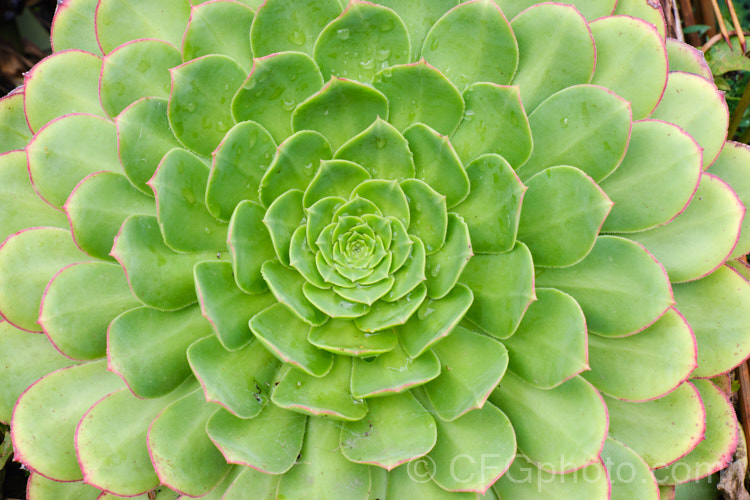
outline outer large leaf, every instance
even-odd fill
[[[94,17],[98,0],[65,1],[58,8],[51,29],[51,43],[55,52],[70,49],[81,49],[98,55],[102,55],[96,39]]]
[[[32,133],[26,120],[24,109],[24,92],[15,92],[0,99],[0,144],[1,142],[0,151],[3,153],[10,151],[23,149],[28,142],[32,138]]]
[[[636,498],[646,500],[659,500],[660,496],[657,483],[649,467],[638,454],[626,446],[608,437],[602,451],[602,460],[607,468],[609,477],[612,484],[612,493],[611,500],[626,500]]]
[[[716,175],[729,184],[745,207],[750,206],[750,185],[748,181],[750,170],[750,147],[744,144],[727,141],[717,159],[711,167],[710,173]],[[750,251],[750,217],[746,214],[742,223],[739,240],[729,259],[739,258]]]
[[[249,35],[254,14],[252,9],[238,2],[218,1],[220,2],[205,2],[200,5],[195,5],[191,10],[190,20],[182,40],[182,48],[183,56],[186,61],[210,54],[221,54],[229,56],[241,65],[245,70],[249,70],[253,63],[253,57]]]

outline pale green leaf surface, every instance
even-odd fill
[[[238,287],[246,293],[255,294],[265,291],[268,287],[261,274],[261,270],[263,263],[274,258],[275,253],[270,234],[263,222],[266,210],[255,202],[244,200],[236,208],[230,221],[228,233],[228,246],[231,254],[234,277]]]
[[[381,331],[374,334],[368,334],[359,330],[351,320],[336,318],[329,319],[323,326],[311,328],[308,338],[310,343],[320,348],[334,353],[348,356],[363,357],[378,355],[392,350],[398,344],[398,339],[392,331],[388,330]]]
[[[717,159],[711,167],[710,173],[719,177],[732,188],[742,204],[746,207],[750,205],[750,184],[748,180],[750,173],[750,150],[747,145],[731,141],[727,141]],[[750,252],[750,216],[746,215],[742,222],[739,240],[729,259],[737,259]]]
[[[351,161],[360,165],[375,179],[392,180],[402,181],[415,176],[415,168],[411,153],[407,142],[397,129],[379,117],[366,130],[351,139],[335,152],[334,158]]]
[[[14,92],[0,99],[0,152],[4,153],[10,151],[23,149],[32,137],[32,133],[26,120],[24,108],[24,92]]]
[[[96,37],[94,18],[98,0],[66,0],[57,9],[51,31],[51,43],[55,52],[71,49],[81,49],[97,55],[102,55]]]
[[[182,54],[185,61],[212,54],[223,54],[233,59],[247,71],[252,67],[253,57],[249,35],[254,15],[253,10],[249,7],[238,2],[226,1],[206,2],[199,5],[194,5],[191,10],[190,19],[182,39]]]
[[[440,363],[435,355],[430,350],[412,359],[398,343],[394,349],[377,357],[373,360],[363,359],[354,359],[351,377],[351,390],[354,398],[371,398],[377,396],[389,396],[423,384],[437,377],[440,373]]]

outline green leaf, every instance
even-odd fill
[[[230,130],[216,149],[205,195],[207,208],[212,215],[221,220],[229,220],[236,207],[245,200],[257,201],[261,180],[271,164],[276,152],[276,145],[268,132],[256,122],[240,122]]]
[[[391,330],[380,331],[374,334],[368,334],[359,330],[353,322],[345,319],[331,318],[323,326],[311,328],[307,341],[320,348],[334,353],[348,356],[363,357],[377,355],[390,351],[397,345],[398,339]]]
[[[145,184],[152,177],[164,155],[172,149],[181,145],[174,135],[170,126],[167,113],[168,103],[166,99],[155,98],[144,98],[132,104],[115,118],[118,135],[118,150],[123,170],[133,185],[151,197],[153,191]]]
[[[207,401],[217,403],[237,417],[243,419],[252,419],[257,416],[270,400],[271,386],[281,365],[263,346],[260,342],[253,342],[233,352],[227,351],[215,336],[208,336],[194,342],[187,350],[187,357],[193,372],[201,383]]]
[[[0,220],[0,237],[4,239],[9,235],[28,227],[52,226],[67,229],[69,225],[65,215],[52,207],[41,199],[34,190],[29,176],[27,154],[23,151],[14,151],[4,154],[0,154],[0,211],[4,215]],[[0,103],[0,113],[3,107]]]
[[[439,299],[426,299],[417,311],[407,322],[396,329],[400,340],[405,350],[410,357],[415,358],[419,356],[434,344],[450,334],[463,317],[471,304],[473,297],[471,290],[464,286],[459,284],[443,297]]]
[[[51,44],[55,52],[71,49],[81,49],[97,55],[102,55],[96,38],[95,25],[95,12],[99,0],[78,0],[64,2],[57,9],[51,31]]]
[[[455,208],[457,214],[463,218],[470,231],[472,251],[478,253],[505,253],[512,249],[515,243],[522,202],[526,189],[507,161],[497,154],[486,154],[473,161],[465,168],[471,184],[471,190],[467,198]]]
[[[712,73],[706,61],[702,51],[683,42],[676,40],[678,39],[666,38],[666,48],[669,61],[669,67],[670,71],[678,71],[696,74],[708,79],[712,79]]]
[[[305,279],[309,284],[319,288],[325,288],[329,286],[324,280],[317,268],[316,260],[316,256],[309,246],[306,234],[310,223],[308,217],[308,224],[299,226],[292,236],[290,247],[290,265],[296,269]],[[321,301],[325,298],[321,296]]]
[[[50,281],[43,296],[39,314],[39,323],[56,348],[70,358],[85,360],[106,357],[107,329],[110,321],[121,313],[140,305],[137,299],[133,296],[121,266],[100,262],[87,262],[66,266]]]
[[[556,288],[571,295],[580,305],[586,317],[588,329],[606,336],[624,336],[642,330],[661,317],[674,302],[670,285],[662,266],[640,245],[627,239],[613,236],[599,236],[589,254],[580,262],[570,267],[540,269],[536,277],[537,286]]]
[[[302,205],[303,192],[299,190],[293,189],[288,191],[275,200],[269,207],[263,219],[263,223],[267,228],[275,251],[278,258],[285,266],[289,265],[290,254],[289,250],[293,234],[305,217]]]
[[[671,72],[669,76],[664,94],[659,104],[652,114],[650,118],[662,120],[676,124],[692,136],[703,149],[703,165],[704,169],[713,163],[719,154],[725,141],[729,117],[728,111],[722,92],[718,91],[713,83],[697,75],[679,72]],[[686,102],[694,103],[689,106],[685,106]]]
[[[32,132],[37,132],[47,123],[62,116],[73,113],[88,113],[102,117],[106,116],[99,99],[99,76],[102,66],[102,58],[79,50],[69,50],[54,54],[33,67],[25,77],[24,88],[24,108],[27,120]],[[75,89],[68,93],[64,99],[59,98],[61,89]]]
[[[162,483],[167,486],[190,496],[201,496],[212,490],[224,477],[229,471],[229,465],[206,433],[206,423],[216,411],[216,405],[205,402],[202,391],[197,390],[166,407],[150,426],[147,441],[153,465]]]
[[[613,14],[621,16],[628,16],[641,19],[651,24],[656,28],[658,33],[662,40],[665,40],[666,23],[660,6],[651,4],[637,0],[618,0],[616,7]],[[671,64],[670,62],[670,70],[675,71]],[[667,43],[670,40],[677,40],[675,39],[667,39]]]
[[[311,375],[321,377],[329,372],[333,364],[333,356],[328,352],[318,349],[306,341],[311,327],[301,320],[285,305],[278,303],[255,315],[250,322],[250,328],[258,339],[283,363],[289,363]]]
[[[106,120],[92,115],[70,114],[51,122],[36,134],[26,149],[29,159],[29,170],[35,188],[41,197],[56,208],[62,207],[69,195],[80,181],[90,174],[103,170],[121,172],[121,166],[118,158],[116,129],[112,123]],[[80,137],[86,137],[86,141],[81,141]]]
[[[750,184],[747,179],[747,174],[750,174],[750,150],[746,144],[727,141],[717,159],[711,167],[710,173],[717,176],[726,182],[732,188],[744,207],[750,206]],[[739,240],[729,259],[739,258],[750,252],[750,216],[745,216],[742,222]]]
[[[59,370],[42,378],[25,391],[15,406],[12,423],[12,437],[17,459],[22,461],[37,472],[61,481],[74,481],[82,479],[82,474],[76,458],[74,443],[74,434],[77,426],[85,411],[100,399],[112,392],[122,388],[122,381],[115,375],[107,371],[106,361],[98,361]]]
[[[505,374],[508,362],[508,353],[503,345],[490,338],[458,326],[448,336],[433,347],[433,351],[439,357],[442,368],[440,376],[425,385],[424,389],[435,412],[441,420],[452,421],[474,409],[481,408],[485,403],[488,396]]]
[[[698,347],[698,366],[691,375],[695,377],[711,377],[727,372],[742,362],[750,351],[750,333],[746,327],[748,308],[747,304],[750,299],[750,284],[736,272],[726,267],[721,267],[710,275],[697,281],[673,286],[678,309],[684,315],[694,332]]]
[[[535,298],[534,289],[534,272],[531,254],[526,246],[520,242],[509,252],[498,255],[494,254],[476,255],[470,259],[458,281],[469,287],[474,295],[474,300],[466,316],[471,323],[495,337],[507,338],[516,330],[527,308]],[[495,278],[503,275],[502,281]]]
[[[655,120],[644,120],[633,123],[631,138],[627,152],[620,166],[599,185],[615,204],[603,225],[604,232],[626,232],[643,230],[668,222],[687,207],[697,187],[701,172],[702,156],[700,147],[688,134],[673,124]],[[670,190],[662,189],[666,182],[670,185]]]
[[[589,25],[596,44],[596,68],[591,83],[610,89],[631,103],[633,116],[635,120],[647,118],[659,103],[667,81],[668,64],[666,51],[663,39],[654,26],[637,18],[622,16],[613,16],[594,21]]]
[[[413,124],[422,123],[436,130],[442,135],[451,135],[463,117],[464,104],[460,93],[446,77],[433,67],[422,60],[417,63],[390,67],[380,70],[375,76],[373,82],[374,87],[385,95],[389,103],[389,121],[398,131],[403,131]]]
[[[114,117],[136,100],[147,96],[165,98],[169,97],[170,83],[169,69],[183,63],[180,53],[174,46],[159,40],[137,40],[123,45],[104,57],[99,87],[102,106],[109,116]]]
[[[438,299],[443,297],[452,290],[462,273],[469,260],[473,255],[469,233],[469,228],[461,217],[453,213],[449,213],[446,237],[445,243],[441,249],[427,258],[425,268],[428,296],[433,299]]]
[[[426,287],[421,284],[413,290],[397,301],[391,302],[380,301],[375,303],[368,313],[353,320],[359,329],[369,333],[377,332],[385,329],[404,324],[415,312],[423,302],[426,296]]]
[[[99,44],[105,54],[110,52],[125,42],[138,39],[151,38],[162,40],[176,47],[180,46],[184,31],[189,19],[191,8],[189,0],[135,0],[125,3],[114,0],[101,0],[96,10],[96,33]]]
[[[448,209],[464,200],[469,193],[469,180],[459,158],[447,138],[422,123],[416,123],[404,131],[404,136],[407,140],[412,153],[416,171],[415,177],[423,181],[445,196]]]
[[[433,500],[474,500],[478,497],[476,493],[462,492],[463,493],[448,492],[437,485],[432,479],[433,472],[429,458],[418,458],[392,470],[387,477],[387,498],[423,498]]]
[[[426,456],[435,463],[433,479],[439,486],[450,491],[467,491],[484,492],[509,468],[516,455],[516,438],[510,421],[504,413],[488,402],[482,408],[469,412],[450,423],[437,419],[438,437],[434,449]]]
[[[254,496],[259,500],[275,500],[278,483],[282,476],[267,474],[257,471],[249,467],[242,467],[240,473],[227,489],[222,500],[243,500],[248,491],[253,491]]]
[[[80,481],[70,482],[61,482],[46,478],[38,473],[30,473],[27,485],[27,494],[35,498],[42,500],[99,500],[102,491]]]
[[[428,351],[412,359],[399,344],[395,348],[370,360],[366,359],[354,359],[351,377],[351,390],[354,398],[370,398],[380,396],[389,396],[395,393],[400,393],[417,386],[422,385],[438,376],[440,372],[440,362],[433,352]]]
[[[317,65],[307,54],[296,52],[279,52],[254,60],[252,70],[232,101],[232,113],[236,121],[253,120],[263,125],[271,134],[279,144],[292,134],[291,117],[295,108],[323,86],[324,80]],[[288,24],[285,23],[276,27],[278,29]]]
[[[585,319],[580,307],[571,296],[554,289],[548,288],[537,288],[537,301],[531,304],[515,333],[503,342],[509,352],[510,361],[509,368],[517,375],[528,383],[541,388],[552,388],[587,369],[588,363],[587,334]]]
[[[357,186],[351,193],[351,198],[361,197],[374,203],[386,217],[394,217],[400,221],[407,227],[410,219],[408,199],[396,180],[389,181],[379,179],[365,180]],[[310,213],[311,209],[306,209]]]
[[[689,323],[674,309],[669,309],[665,315],[650,327],[638,334],[620,338],[609,338],[596,335],[589,335],[588,340],[590,370],[581,375],[603,392],[617,398],[633,401],[644,401],[660,397],[672,390],[686,380],[696,366],[696,344]]]
[[[401,181],[413,177],[415,172],[415,167],[409,147],[403,136],[391,125],[378,117],[370,127],[344,144],[335,154],[336,159],[348,160],[362,166],[374,179],[395,180]]]
[[[23,230],[8,237],[0,247],[0,309],[4,318],[15,326],[28,331],[41,332],[42,328],[37,321],[42,297],[48,283],[60,269],[74,263],[89,260],[75,245],[68,230],[44,227]]]
[[[0,153],[5,153],[9,151],[23,149],[32,137],[32,133],[26,120],[24,108],[24,92],[17,92],[8,95],[0,99]]]
[[[145,307],[133,309],[122,314],[113,320],[108,330],[108,368],[122,377],[135,395],[144,398],[152,398],[164,396],[184,382],[192,374],[185,352],[193,342],[212,333],[210,325],[201,314],[200,307],[193,306],[176,311],[165,312]]]
[[[249,35],[254,16],[253,9],[237,2],[225,1],[215,1],[193,6],[191,10],[189,23],[182,39],[182,54],[185,61],[212,54],[220,54],[225,55],[233,59],[248,72],[253,64],[253,57]]]
[[[403,267],[400,268],[393,276],[395,280],[393,286],[383,300],[390,302],[398,300],[408,293],[425,280],[425,249],[420,239],[413,238],[412,251]]]
[[[539,389],[523,381],[510,371],[503,378],[490,397],[491,401],[507,414],[515,429],[519,450],[541,469],[558,474],[573,471],[597,462],[607,433],[608,422],[607,409],[596,389],[580,377],[574,377],[552,389]]]
[[[237,286],[244,292],[253,294],[260,293],[266,290],[267,286],[261,274],[261,268],[263,263],[274,258],[275,253],[270,234],[262,221],[267,211],[257,203],[245,200],[240,203],[235,210],[230,221],[228,233],[228,244],[232,259],[232,266]]]
[[[453,135],[451,140],[462,161],[466,164],[485,154],[493,153],[502,156],[516,169],[526,161],[532,153],[532,138],[528,119],[521,103],[519,86],[504,86],[481,82],[470,85],[462,94],[466,104],[463,120]]]
[[[534,264],[538,266],[565,267],[581,261],[593,248],[600,229],[613,205],[601,188],[587,175],[577,168],[567,166],[549,167],[526,181],[528,189],[525,196],[518,229],[518,238],[528,245],[534,256]]]
[[[291,368],[284,372],[276,385],[272,397],[275,405],[295,411],[317,416],[329,416],[335,419],[349,421],[362,419],[367,413],[368,407],[357,395],[353,395],[349,388],[352,377],[352,358],[345,356],[335,356],[333,365],[329,372],[322,377],[315,377]]]
[[[395,280],[393,277],[388,277],[370,285],[358,284],[350,288],[334,286],[335,292],[342,297],[350,301],[362,303],[371,306],[387,294],[393,287]],[[363,319],[365,325],[374,320],[377,315],[382,321],[384,311],[390,311],[384,315],[391,319],[390,314],[396,311],[400,314],[404,313],[403,305],[400,307],[394,306],[392,309],[384,304],[370,309],[365,315],[359,317],[364,318],[374,311],[380,311],[372,316],[368,319]],[[384,259],[385,270],[387,271],[390,261]]]
[[[369,467],[350,462],[340,451],[340,424],[330,419],[312,417],[308,419],[308,427],[300,458],[295,466],[287,473],[282,476],[276,493],[278,498],[307,498],[311,500],[323,500],[330,498],[331,492],[351,500],[367,500],[371,482]]]
[[[574,85],[554,94],[537,107],[529,116],[531,130],[534,141],[534,149],[528,161],[518,169],[519,177],[525,179],[551,166],[570,165],[579,168],[598,182],[615,170],[622,160],[627,148],[631,126],[631,112],[629,103],[607,89],[590,85]]]
[[[626,446],[608,437],[602,451],[602,460],[608,470],[608,475],[612,484],[611,500],[627,500],[635,498],[646,500],[659,500],[660,496],[656,481],[649,467],[639,455]],[[629,470],[626,476],[624,470]]]
[[[407,179],[399,184],[406,195],[409,205],[410,217],[408,232],[422,241],[427,255],[433,254],[442,248],[445,241],[447,229],[447,217],[446,198],[424,182],[416,179]]]
[[[130,215],[135,214],[155,216],[156,212],[153,198],[147,196],[133,187],[126,177],[120,174],[105,171],[92,174],[81,181],[71,194],[63,207],[69,218],[74,240],[79,247],[91,256],[104,260],[114,260],[110,255],[114,240],[123,222]]]
[[[384,119],[388,118],[388,102],[385,96],[373,88],[354,81],[332,77],[324,87],[299,105],[292,114],[292,131],[297,132],[303,130],[311,130],[318,131],[329,140],[333,150],[338,150],[341,145],[364,130],[379,117]]]
[[[471,83],[479,81],[491,82],[503,85],[510,83],[518,65],[518,48],[515,37],[506,18],[494,2],[487,0],[481,0],[474,2],[466,2],[450,10],[432,26],[426,37],[422,50],[422,57],[453,81],[460,91],[464,91]]]
[[[319,310],[304,296],[302,288],[305,279],[295,270],[284,266],[277,261],[266,261],[261,268],[261,273],[271,291],[281,303],[286,305],[297,316],[304,322],[312,326],[321,326],[328,318],[323,312]]]
[[[358,0],[353,0],[347,6],[343,13],[325,27],[316,40],[314,48],[314,57],[326,79],[333,75],[368,83],[372,81],[376,73],[382,69],[410,62],[410,42],[406,27],[400,17],[390,9],[371,3]]]
[[[164,157],[152,179],[147,183],[153,189],[157,204],[157,216],[165,244],[177,252],[191,252],[226,249],[227,233],[227,225],[215,219],[208,211],[205,204],[205,194],[209,170],[199,158],[186,150],[175,148]]]
[[[391,470],[402,463],[425,454],[435,445],[437,432],[435,421],[411,393],[407,392],[383,398],[372,398],[368,400],[369,410],[366,418],[356,422],[346,422],[342,425],[340,442],[343,455],[353,462],[373,464]]]
[[[327,315],[336,318],[353,318],[361,316],[365,314],[370,310],[369,306],[363,303],[353,302],[345,299],[334,291],[330,289],[322,289],[308,282],[304,282],[302,290],[305,296],[310,302]]]
[[[212,442],[219,448],[227,462],[252,467],[263,472],[273,474],[283,474],[293,466],[302,447],[306,416],[289,411],[272,404],[267,404],[257,417],[246,419],[241,419],[222,409],[215,412],[207,422],[206,431]]]
[[[698,390],[706,412],[706,429],[704,437],[689,453],[673,464],[653,471],[660,484],[677,484],[698,479],[714,473],[726,467],[730,464],[737,445],[738,437],[738,425],[735,412],[726,394],[708,380],[692,380]]]
[[[231,101],[245,78],[245,72],[234,60],[222,55],[209,55],[185,63],[170,70],[172,82],[168,110],[169,121],[175,135],[181,143],[195,152],[206,156],[211,154],[235,123],[231,110]]]
[[[593,20],[605,16],[611,15],[618,0],[571,0],[565,3],[573,6],[589,20]],[[515,18],[517,14],[536,3],[536,0],[498,0],[498,4],[508,18]]]
[[[306,2],[300,2],[296,0],[270,0],[262,3],[257,10],[250,35],[254,56],[258,58],[287,50],[304,52],[311,55],[315,42],[323,28],[341,13],[342,8],[338,0],[310,0]]]
[[[350,194],[357,186],[370,178],[369,173],[358,164],[344,160],[321,160],[320,167],[304,193],[303,205],[307,209],[323,198],[332,197],[348,198]]]
[[[590,30],[583,15],[572,5],[547,3],[532,6],[516,16],[510,12],[505,13],[512,18],[511,26],[516,37],[519,51],[519,62],[518,69],[512,83],[522,88],[521,99],[526,110],[531,112],[550,95],[573,85],[589,83],[594,71],[595,61],[595,48]],[[497,2],[504,11],[508,0]],[[554,25],[557,29],[551,30],[547,27]]]

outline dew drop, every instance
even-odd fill
[[[379,49],[377,53],[377,58],[380,62],[385,61],[389,58],[391,54],[391,50],[389,49]]]
[[[286,111],[292,111],[296,106],[296,100],[292,99],[284,99],[282,105],[283,109]]]
[[[345,40],[349,38],[350,34],[350,33],[349,29],[345,28],[344,28],[337,30],[337,35],[341,40]]]
[[[562,128],[567,128],[568,126],[568,117],[561,119],[561,124]]]
[[[288,37],[288,41],[293,44],[297,46],[303,46],[306,41],[306,36],[303,32],[299,30],[294,30]]]
[[[469,121],[473,120],[475,113],[473,110],[467,109],[464,114],[464,120]]]

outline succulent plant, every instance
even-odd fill
[[[218,0],[193,5],[187,0],[62,0],[53,25],[54,54],[33,67],[22,88],[0,101],[0,230],[4,239],[0,253],[0,421],[10,422],[16,459],[30,469],[29,496],[37,499],[145,497],[417,499],[462,498],[542,499],[669,498],[676,485],[710,475],[730,462],[739,432],[728,398],[710,379],[732,370],[750,354],[750,289],[743,255],[750,250],[744,204],[750,200],[750,149],[726,140],[727,108],[699,52],[665,36],[662,14],[646,0],[589,0],[539,4],[528,0],[416,1]]]

